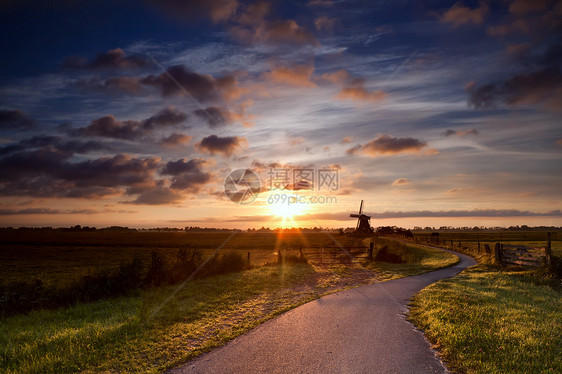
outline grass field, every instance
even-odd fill
[[[395,247],[400,254],[405,254],[413,264],[378,264],[372,268],[367,264],[316,266],[304,264],[262,266],[242,272],[202,279],[178,285],[140,290],[128,297],[120,297],[53,310],[37,310],[28,314],[4,318],[0,324],[0,371],[8,373],[132,372],[155,373],[177,365],[226,342],[284,311],[328,293],[382,279],[387,279],[409,275],[413,272],[427,271],[449,265],[455,261],[455,256],[441,256],[441,252],[420,248],[410,253],[411,248],[400,245]],[[260,238],[265,252],[273,252],[279,242],[273,235],[249,234],[245,237],[250,241]],[[280,243],[303,243],[304,240],[331,243],[332,238],[315,233],[304,238],[293,236],[281,238]],[[41,248],[51,256],[56,256],[56,251],[62,248],[72,249],[73,245],[61,246],[59,241],[55,247],[25,244]],[[343,236],[335,238],[343,245],[358,245],[363,239]],[[62,252],[75,260],[79,269],[79,258],[87,258],[87,249],[76,252]],[[149,251],[150,247],[128,247],[137,250]],[[160,243],[166,243],[171,251],[175,247],[159,238]],[[111,251],[104,245],[96,250],[100,250]],[[24,256],[23,263],[33,262]]]
[[[497,241],[505,244],[543,247],[547,246],[546,233],[530,232],[503,233],[494,234],[454,233],[452,246],[446,234],[440,233],[440,242],[444,240],[447,247],[475,256],[480,265],[466,270],[457,277],[440,281],[417,293],[410,306],[410,318],[415,325],[424,330],[427,337],[438,349],[449,366],[455,373],[562,373],[562,282],[555,274],[545,273],[544,269],[535,270],[515,267],[505,268],[493,265],[493,254],[487,255],[483,249],[486,243],[493,249]],[[551,245],[553,256],[562,259],[562,242],[559,235],[552,235]],[[481,247],[478,252],[478,241]]]
[[[52,232],[48,231],[26,232],[13,231],[0,233],[0,279],[6,282],[41,278],[45,284],[62,286],[82,276],[101,270],[109,270],[117,268],[120,264],[128,262],[136,256],[147,262],[153,249],[173,257],[179,248],[185,247],[202,249],[204,254],[209,255],[221,247],[221,252],[236,251],[246,256],[250,252],[251,265],[260,265],[275,259],[275,252],[280,249],[284,250],[313,245],[332,245],[332,239],[345,246],[361,245],[362,239],[350,236],[321,233],[285,233],[280,236],[274,233],[258,233],[238,232],[233,235],[227,232],[102,232]]]
[[[426,288],[416,295],[410,307],[410,319],[420,328],[424,330],[427,337],[439,350],[450,368],[456,373],[562,373],[562,298],[559,292],[549,287],[537,285],[521,271],[498,271],[497,268],[485,265],[479,265],[465,271],[455,278],[443,280]]]
[[[410,243],[405,244],[394,240],[383,238],[377,238],[373,240],[379,250],[383,245],[389,247],[392,253],[398,254],[403,259],[398,263],[392,263],[380,261],[367,262],[364,266],[369,269],[374,271],[377,275],[377,280],[389,280],[403,277],[416,275],[443,267],[455,265],[459,261],[458,257],[437,249]]]

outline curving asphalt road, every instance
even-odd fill
[[[329,295],[296,308],[256,328],[250,332],[219,348],[169,372],[174,374],[185,373],[348,373],[397,373],[401,374],[448,373],[420,331],[416,330],[404,317],[409,299],[418,291],[440,279],[451,277],[466,268],[476,264],[473,258],[453,252],[462,260],[455,266],[416,276],[363,286]]]

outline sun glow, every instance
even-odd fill
[[[268,208],[273,216],[281,218],[283,226],[289,223],[292,226],[298,226],[295,221],[295,216],[303,215],[307,213],[307,208],[306,204],[297,202],[281,201],[278,201],[268,204]]]

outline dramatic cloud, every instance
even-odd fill
[[[205,162],[203,159],[193,159],[188,161],[185,159],[180,159],[176,161],[172,161],[168,162],[161,172],[162,175],[169,175],[176,176],[183,173],[187,173],[199,170],[200,168]]]
[[[169,106],[164,108],[149,118],[144,121],[143,125],[145,129],[152,129],[156,127],[160,127],[171,126],[177,125],[186,121],[188,117],[186,113],[180,111],[173,107]]]
[[[299,66],[285,67],[286,66],[277,67],[268,72],[264,74],[265,78],[275,83],[292,85],[294,86],[309,87],[313,87],[317,85],[310,80],[314,71],[314,66],[310,65],[310,66],[303,65]]]
[[[33,127],[35,123],[35,121],[29,117],[20,110],[0,110],[0,130],[27,130]]]
[[[183,134],[174,133],[169,136],[161,140],[160,143],[163,146],[167,148],[172,148],[180,145],[184,145],[189,143],[192,139],[192,137],[184,134]]]
[[[160,161],[157,157],[135,158],[125,154],[73,163],[69,162],[71,154],[58,150],[51,146],[47,146],[35,151],[19,152],[0,159],[0,195],[9,196],[79,197],[86,198],[100,197],[118,194],[123,187],[138,186],[152,183],[154,173],[158,168]]]
[[[117,119],[112,115],[108,115],[103,117],[93,120],[89,126],[72,131],[71,134],[82,136],[94,136],[118,139],[127,140],[136,140],[147,134],[146,129],[142,126],[142,122],[133,120],[121,121]]]
[[[475,129],[472,129],[465,131],[458,130],[458,131],[447,129],[442,135],[446,137],[454,136],[463,137],[470,135],[472,135],[476,136],[480,133]]]
[[[476,109],[495,108],[500,104],[504,104],[512,106],[520,105],[543,104],[546,108],[558,110],[562,107],[562,73],[558,67],[549,67],[530,73],[523,73],[515,75],[502,82],[476,87],[470,84],[467,88],[469,95],[468,104]]]
[[[180,192],[182,191],[173,190],[165,186],[165,181],[156,181],[151,185],[147,186],[143,186],[139,188],[130,188],[127,192],[128,195],[137,195],[136,199],[132,201],[126,201],[126,203],[141,205],[165,205],[178,203],[185,198],[185,195]]]
[[[229,99],[238,95],[237,81],[235,76],[231,75],[215,78],[209,75],[199,74],[188,69],[182,65],[176,65],[168,68],[165,72],[158,75],[150,75],[140,80],[143,85],[153,86],[159,89],[163,97],[182,96],[191,96],[200,102],[205,102],[222,99]]]
[[[485,15],[489,12],[489,7],[486,3],[481,2],[479,7],[474,9],[464,6],[460,1],[456,3],[440,17],[440,21],[447,23],[452,23],[454,27],[469,23],[480,24],[483,22]]]
[[[108,50],[107,52],[99,53],[95,59],[90,62],[83,58],[75,56],[71,56],[65,59],[63,63],[63,67],[71,69],[80,69],[103,70],[103,69],[112,70],[120,69],[125,70],[144,68],[150,64],[149,58],[139,55],[126,56],[125,52],[120,47],[112,50]]]
[[[224,126],[227,124],[232,122],[232,117],[229,111],[224,108],[214,106],[203,109],[198,109],[194,111],[194,114],[201,118],[207,123],[210,128],[215,128]]]
[[[378,155],[385,154],[414,153],[418,152],[428,144],[424,141],[421,141],[417,139],[409,138],[396,138],[389,135],[382,135],[377,138],[363,145],[357,145],[347,150],[347,154],[351,155],[359,153],[365,154],[374,157]]]
[[[148,134],[157,127],[162,127],[178,125],[187,119],[187,114],[180,111],[173,107],[166,107],[147,119],[141,121],[131,120],[121,121],[117,119],[112,115],[109,115],[93,120],[89,126],[69,131],[72,135],[83,136],[94,136],[118,139],[127,140],[137,140]]]
[[[230,136],[224,137],[220,137],[216,135],[210,135],[210,136],[203,138],[196,146],[200,151],[205,152],[212,154],[222,154],[228,156],[234,153],[239,149],[244,147],[248,141],[242,137]]]
[[[206,161],[202,159],[193,159],[188,161],[185,159],[180,159],[180,160],[168,162],[161,172],[162,175],[169,175],[173,176],[172,182],[170,186],[172,189],[187,190],[194,193],[199,191],[202,186],[211,180],[211,174],[202,171],[202,168]]]

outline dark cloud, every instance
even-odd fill
[[[35,125],[35,121],[29,117],[23,112],[20,110],[0,110],[0,131],[5,130],[27,130],[31,128]]]
[[[159,89],[163,97],[179,96],[190,95],[200,102],[205,102],[222,99],[227,99],[236,92],[237,79],[232,75],[227,75],[222,77],[216,78],[209,75],[199,74],[190,70],[182,65],[176,65],[168,68],[165,72],[158,75],[150,75],[140,80],[142,84],[155,87]]]
[[[128,155],[122,154],[111,157],[104,157],[97,159],[64,165],[64,169],[56,171],[55,175],[65,180],[73,181],[77,186],[98,186],[109,187],[139,185],[145,184],[152,181],[154,172],[156,171],[160,163],[159,159],[155,157],[141,158],[134,158]]]
[[[140,121],[131,120],[123,121],[118,120],[112,115],[109,115],[93,120],[89,126],[70,131],[73,135],[83,136],[95,136],[126,140],[135,140],[140,138],[148,133]]]
[[[467,88],[469,94],[468,105],[478,109],[494,108],[503,104],[511,106],[540,104],[548,108],[559,110],[562,106],[562,73],[559,67],[549,67],[529,73],[521,73],[513,76],[501,82],[483,85],[479,87],[470,84]]]
[[[119,69],[126,70],[143,68],[150,65],[150,61],[147,57],[139,55],[133,55],[127,56],[121,48],[117,48],[104,52],[98,53],[95,59],[89,62],[84,58],[73,56],[67,57],[63,62],[63,67],[70,69],[113,70]]]
[[[176,161],[169,161],[163,169],[162,168],[161,174],[166,175],[176,176],[183,173],[187,173],[199,170],[202,165],[204,164],[204,160],[200,159],[193,159],[188,161],[185,159],[180,159]]]
[[[133,204],[146,205],[164,205],[178,203],[186,197],[184,195],[177,191],[172,190],[161,185],[156,185],[152,187],[147,189],[146,189],[138,194],[137,198],[129,203]]]
[[[202,168],[206,161],[202,159],[193,159],[188,161],[185,159],[180,159],[180,160],[168,162],[161,172],[162,175],[169,175],[173,176],[170,187],[174,189],[184,190],[188,190],[191,192],[198,192],[203,185],[211,180],[211,174],[203,171]]]
[[[90,141],[85,142],[72,140],[73,141],[67,141],[60,137],[56,136],[46,136],[42,135],[40,136],[35,136],[29,139],[25,139],[15,144],[14,144],[0,148],[0,156],[24,150],[29,150],[35,148],[40,148],[49,146],[64,153],[73,154],[85,154],[90,152],[108,149],[109,148],[100,142]]]
[[[382,135],[377,138],[363,145],[357,145],[347,150],[347,154],[352,154],[361,153],[375,157],[376,156],[382,154],[393,154],[418,152],[428,144],[424,141],[412,138],[396,138],[389,135]]]
[[[224,108],[213,106],[211,106],[204,109],[198,109],[194,111],[194,115],[195,114],[206,122],[210,128],[215,128],[224,126],[232,121],[232,117],[229,111]]]
[[[134,158],[124,154],[73,163],[69,161],[72,154],[58,149],[52,146],[47,146],[37,150],[17,152],[0,159],[0,195],[71,197],[99,197],[117,194],[124,187],[148,185],[152,183],[154,174],[160,164],[160,160],[154,157],[144,158]]]
[[[211,135],[204,138],[195,146],[200,150],[212,154],[220,153],[227,156],[237,151],[237,149],[242,148],[245,143],[247,142],[245,138],[241,137],[231,136],[224,137],[220,137],[216,135]]]
[[[182,123],[186,121],[188,117],[186,113],[182,112],[177,109],[173,107],[169,106],[161,110],[149,118],[145,120],[143,125],[145,129],[151,129],[155,127],[171,126],[176,125]]]
[[[179,0],[148,0],[148,3],[153,4],[162,9],[172,16],[178,18],[186,19],[190,21],[195,21],[203,18],[209,18],[216,23],[226,21],[232,18],[235,14],[240,4],[238,0],[191,0],[187,1]]]
[[[137,140],[148,134],[157,127],[173,126],[184,122],[188,117],[186,113],[180,111],[173,107],[166,107],[147,119],[141,121],[133,120],[120,121],[112,115],[108,115],[91,121],[91,124],[83,128],[73,129],[69,131],[71,135],[80,136],[94,136],[126,140]]]

